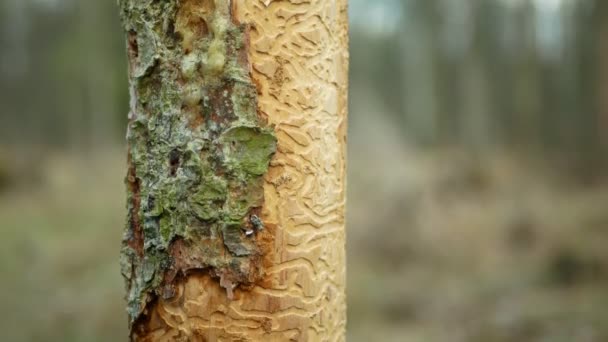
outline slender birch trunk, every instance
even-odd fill
[[[345,315],[345,264],[344,233],[347,64],[347,19],[346,0],[277,1],[268,0],[119,0],[123,24],[127,34],[131,96],[128,132],[128,223],[124,238],[121,265],[126,281],[131,340],[143,341],[344,341]]]

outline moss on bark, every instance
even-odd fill
[[[121,262],[122,271],[127,283],[128,311],[131,325],[140,318],[148,303],[158,297],[171,298],[175,293],[174,285],[177,279],[191,270],[206,269],[213,276],[218,278],[230,295],[238,284],[251,284],[261,277],[260,260],[263,252],[257,243],[255,231],[264,226],[257,215],[263,203],[263,178],[276,147],[275,134],[257,115],[257,91],[250,77],[246,51],[247,27],[236,23],[231,14],[230,1],[198,0],[119,0],[121,15],[127,37],[130,66],[131,107],[127,137],[129,146],[128,201],[128,221],[124,237]]]

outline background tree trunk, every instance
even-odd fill
[[[344,340],[345,316],[344,208],[347,69],[347,0],[321,0],[306,2],[281,2],[270,0],[176,0],[158,1],[120,0],[121,14],[127,35],[130,65],[131,107],[129,121],[128,223],[124,239],[121,267],[127,283],[131,338],[135,340],[240,341],[334,341]]]

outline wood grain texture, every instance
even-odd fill
[[[158,299],[153,305],[147,336],[138,336],[143,341],[343,341],[346,321],[345,286],[345,160],[347,103],[348,35],[346,0],[233,0],[232,12],[237,21],[249,25],[248,51],[252,77],[258,89],[258,114],[274,128],[278,141],[277,151],[264,178],[265,202],[260,216],[271,238],[263,262],[263,280],[245,288],[239,287],[234,290],[233,298],[229,299],[224,284],[202,271],[190,273],[177,285],[177,295],[169,300]]]

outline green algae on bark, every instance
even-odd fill
[[[131,325],[143,314],[148,303],[159,297],[170,299],[175,293],[174,284],[177,279],[192,270],[205,270],[218,279],[231,296],[234,288],[240,284],[250,285],[260,278],[262,250],[256,240],[255,230],[264,227],[258,216],[263,200],[263,179],[276,148],[275,133],[257,115],[257,90],[250,77],[246,51],[247,27],[235,22],[231,15],[231,2],[223,0],[119,0],[123,27],[127,33],[131,100],[127,138],[129,147],[129,170],[126,182],[128,191],[128,220],[122,249],[121,268],[127,284],[128,313]]]

